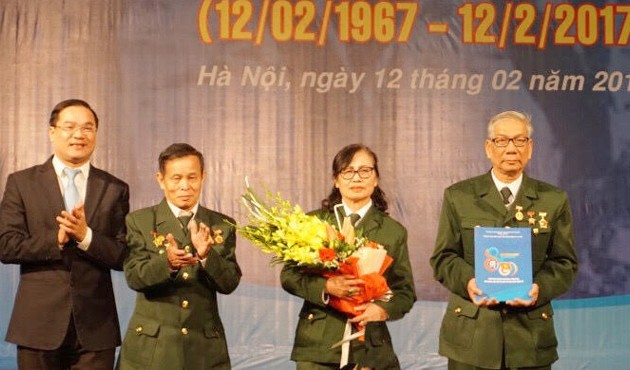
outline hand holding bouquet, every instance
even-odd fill
[[[393,261],[382,246],[372,242],[368,242],[356,250],[351,256],[341,263],[339,268],[332,272],[327,272],[322,275],[327,277],[342,276],[351,276],[364,282],[358,291],[351,291],[344,297],[331,296],[328,304],[337,310],[345,313],[352,317],[361,313],[357,308],[365,303],[376,300],[387,301],[392,298],[392,294],[383,275]]]
[[[356,234],[347,217],[340,230],[318,217],[304,213],[299,205],[293,206],[278,194],[274,195],[268,193],[264,202],[248,184],[246,178],[247,188],[241,199],[248,210],[249,225],[243,226],[236,225],[238,233],[265,252],[273,255],[272,264],[280,263],[303,268],[305,272],[319,274],[326,277],[351,275],[364,281],[360,290],[345,297],[330,296],[329,306],[345,313],[352,317],[361,313],[354,309],[361,304],[375,300],[389,300],[392,294],[385,279],[382,275],[392,262],[391,258],[383,247]]]

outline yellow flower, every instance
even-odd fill
[[[273,195],[268,193],[264,202],[249,186],[241,198],[249,213],[249,224],[245,226],[235,225],[240,235],[249,240],[263,252],[274,255],[272,263],[282,263],[315,268],[333,269],[338,267],[340,262],[351,255],[359,246],[355,241],[354,231],[352,227],[344,227],[344,234],[350,242],[336,239],[329,236],[331,229],[334,235],[338,235],[332,226],[318,217],[306,214],[299,205],[292,206],[290,202],[282,198],[279,194]],[[323,261],[319,252],[322,248],[329,248],[335,252],[335,259],[327,258]],[[324,254],[328,257],[332,254]]]

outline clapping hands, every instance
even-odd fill
[[[58,245],[65,245],[71,238],[79,242],[84,240],[86,236],[88,227],[83,203],[80,203],[70,212],[63,210],[56,218],[59,227],[58,234]]]
[[[206,258],[210,250],[210,248],[215,242],[212,237],[211,229],[208,226],[201,222],[197,226],[197,222],[194,221],[189,223],[189,227],[191,238],[193,245],[197,251],[197,257],[201,260]]]
[[[169,267],[174,270],[177,270],[183,267],[194,265],[208,256],[211,246],[215,243],[210,229],[207,225],[191,220],[188,225],[191,241],[197,254],[193,254],[192,250],[181,249],[171,233],[166,236],[169,244],[166,250]]]

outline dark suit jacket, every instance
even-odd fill
[[[92,166],[87,183],[85,206],[87,223],[93,232],[93,239],[87,252],[79,249],[74,241],[69,242],[61,251],[57,244],[58,225],[55,218],[65,207],[51,159],[43,164],[11,174],[8,178],[4,195],[0,208],[0,262],[20,265],[20,282],[15,301],[12,317],[8,328],[6,340],[23,346],[45,350],[58,349],[64,338],[72,315],[79,340],[85,349],[95,351],[113,348],[120,344],[120,332],[110,274],[110,269],[121,270],[126,253],[124,218],[129,209],[127,184],[111,175]]]
[[[342,339],[346,322],[347,316],[326,305],[322,301],[324,286],[327,279],[318,274],[306,273],[297,267],[284,267],[281,273],[281,284],[287,292],[305,299],[299,318],[291,360],[324,363],[340,363],[341,348],[330,349],[331,345]],[[407,231],[400,223],[372,206],[357,226],[357,231],[370,240],[383,245],[394,260],[384,275],[394,295],[389,302],[374,302],[385,309],[391,321],[400,319],[411,309],[416,298],[413,278],[407,248]],[[370,322],[366,328],[365,342],[352,341],[349,362],[376,369],[399,369],[398,361],[394,352],[391,338],[385,322]],[[322,210],[314,213],[325,219],[334,219],[333,215]]]
[[[574,241],[570,206],[565,192],[546,183],[524,176],[521,187],[510,209],[506,209],[489,172],[488,173],[453,185],[445,190],[436,244],[431,260],[435,278],[452,293],[443,319],[440,335],[440,354],[460,362],[486,368],[500,368],[503,349],[507,367],[532,367],[549,365],[558,358],[556,349],[557,345],[553,321],[552,299],[566,292],[570,287],[577,272],[577,258],[574,248]],[[470,301],[467,291],[467,282],[474,277],[474,226],[504,227],[532,227],[533,282],[539,285],[540,291],[536,306],[525,308],[514,308],[503,306],[492,308],[478,307]],[[520,222],[515,218],[515,206],[522,206],[524,217]],[[529,225],[527,212],[535,212],[536,226]],[[539,212],[546,212],[547,228],[541,227]]]
[[[200,206],[194,217],[195,221],[208,225],[213,231],[220,230],[223,241],[213,245],[203,268],[200,264],[183,268],[175,273],[171,273],[161,238],[171,233],[181,247],[192,246],[189,236],[185,235],[181,226],[164,199],[160,204],[133,212],[127,216],[129,255],[123,267],[129,287],[138,292],[135,307],[122,346],[118,365],[119,369],[150,369],[154,370],[189,369],[230,369],[230,363],[224,331],[217,305],[217,293],[228,294],[235,290],[240,282],[241,272],[236,260],[235,250],[236,238],[233,219]]]

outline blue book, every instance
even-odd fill
[[[528,294],[531,289],[532,278],[531,228],[511,228],[477,227],[474,230],[475,276],[477,285],[488,298],[495,298],[501,302],[512,300],[518,298],[528,301],[532,299]]]

